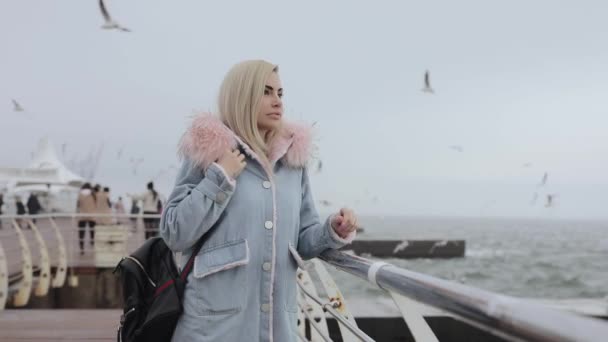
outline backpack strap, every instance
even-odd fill
[[[193,251],[185,266],[181,272],[180,276],[181,280],[185,283],[188,275],[191,272],[195,258],[200,251],[206,239],[210,232],[215,226],[214,226],[204,234],[199,240],[194,247]]]

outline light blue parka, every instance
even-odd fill
[[[183,253],[182,264],[186,262],[196,241],[213,226],[206,242],[197,256],[185,290],[184,311],[173,337],[173,341],[278,341],[297,341],[296,270],[302,259],[310,259],[329,248],[338,249],[353,240],[354,233],[342,240],[332,229],[328,219],[321,221],[316,211],[305,166],[311,151],[310,130],[302,126],[285,124],[283,129],[271,147],[269,155],[272,165],[272,172],[263,167],[255,153],[216,118],[209,114],[201,114],[195,118],[192,125],[182,139],[180,150],[184,161],[162,215],[160,234],[173,251]],[[213,162],[228,148],[239,147],[246,155],[247,166],[235,180],[230,179],[219,165]]]

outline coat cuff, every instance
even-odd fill
[[[208,170],[212,168],[213,167],[213,172],[218,172],[218,170],[222,174],[224,179],[232,186],[233,191],[236,185],[236,182],[232,177],[228,175],[224,168],[219,164],[214,162],[208,168]]]
[[[355,239],[356,235],[356,230],[353,231],[345,238],[340,237],[335,231],[331,225],[332,219],[336,214],[329,216],[326,222],[326,228],[332,241],[331,248],[340,248],[351,243]]]
[[[196,189],[219,204],[225,203],[231,196],[235,190],[236,182],[228,176],[221,166],[215,163],[213,163],[207,168],[204,179],[196,186]]]

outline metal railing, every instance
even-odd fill
[[[333,250],[327,250],[320,255],[319,259],[341,270],[373,284],[386,291],[393,297],[404,296],[421,303],[440,309],[469,324],[508,340],[543,341],[608,341],[608,323],[599,320],[549,308],[521,299],[491,292],[411,271],[386,263],[359,257]],[[33,281],[27,287],[30,292],[41,279],[40,262],[50,257],[56,274],[61,267],[69,267],[62,256],[75,258],[67,254],[75,249],[78,218],[92,216],[84,214],[43,214],[39,215],[0,215],[4,227],[0,232],[0,311],[3,307],[2,292],[5,296],[12,290],[1,287],[11,285],[13,292],[18,290],[18,283],[27,278]],[[300,320],[308,320],[317,339],[330,340],[325,321],[320,315],[329,315],[337,320],[344,341],[374,341],[360,329],[346,308],[346,302],[329,274],[318,260],[313,260],[306,264],[315,266],[299,270],[297,282],[300,293],[298,301]],[[409,319],[403,316],[416,339],[426,341],[436,340],[423,319]],[[129,215],[95,214],[94,217],[112,217],[111,221],[132,224],[135,219],[139,230],[143,230],[141,218],[160,218],[160,215]],[[16,227],[18,218],[29,224],[33,218],[39,219],[37,224],[45,229],[33,229],[31,234],[27,236]],[[324,297],[317,294],[310,284],[308,272],[317,272],[325,291]],[[39,249],[49,244],[47,255],[37,250],[35,254],[28,249]],[[406,304],[395,299],[397,305],[402,312],[412,309],[401,307]],[[23,267],[24,259],[33,263],[27,268]],[[61,229],[52,230],[62,218]],[[11,255],[20,259],[17,263],[10,261]],[[301,330],[298,338],[308,340]],[[15,272],[6,272],[7,264]],[[64,285],[62,281],[52,286],[57,287]],[[319,306],[315,312],[311,305]],[[51,243],[51,239],[62,241]],[[14,240],[6,239],[10,235]]]
[[[544,341],[608,341],[608,323],[594,318],[590,318],[552,309],[517,298],[491,292],[411,271],[383,262],[378,262],[332,250],[326,250],[319,258],[343,271],[347,272],[378,286],[386,291],[398,293],[422,303],[444,310],[475,326],[509,340]]]

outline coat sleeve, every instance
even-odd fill
[[[300,224],[297,251],[305,259],[313,258],[326,249],[338,249],[348,244],[355,239],[356,230],[349,234],[346,238],[342,238],[335,232],[331,226],[331,220],[332,216],[329,216],[323,223],[321,222],[315,206],[307,170],[304,168],[302,178],[302,199],[300,211]]]
[[[175,186],[167,201],[161,217],[160,230],[160,235],[171,249],[175,252],[183,252],[193,246],[216,222],[226,207],[236,187],[236,182],[228,177],[222,167],[215,163],[211,164],[205,171],[194,165],[191,161],[186,159],[183,163],[177,177]]]

